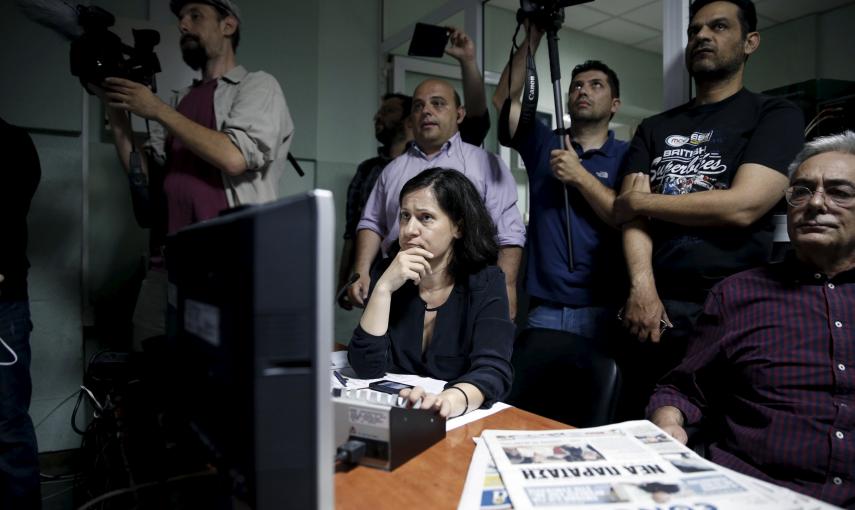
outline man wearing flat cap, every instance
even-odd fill
[[[161,333],[165,306],[165,278],[159,257],[165,236],[193,223],[217,216],[221,210],[245,204],[261,203],[276,199],[279,179],[283,171],[294,128],[283,93],[276,79],[263,71],[249,72],[236,61],[236,51],[240,36],[241,14],[233,0],[172,1],[169,8],[177,16],[182,56],[187,65],[201,72],[201,78],[177,93],[169,104],[162,101],[146,86],[126,79],[112,77],[105,80],[101,97],[105,101],[119,157],[126,170],[132,171],[132,133],[126,111],[152,121],[150,138],[145,143],[140,167],[148,182],[149,207],[142,209],[152,229],[151,251],[152,267],[143,285],[135,316],[135,341]],[[148,283],[163,282],[151,285],[155,298],[146,299]],[[152,327],[146,331],[139,330],[144,322]],[[152,320],[141,319],[145,309]]]

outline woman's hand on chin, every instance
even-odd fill
[[[375,290],[385,291],[391,293],[399,289],[407,280],[411,280],[418,285],[423,277],[431,272],[429,260],[433,258],[433,254],[422,248],[418,247],[413,247],[399,252],[393,261],[379,279]]]

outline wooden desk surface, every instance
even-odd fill
[[[480,436],[484,429],[511,429],[534,430],[572,428],[567,425],[517,408],[510,408],[448,432],[446,438],[392,472],[359,466],[347,472],[338,472],[335,476],[335,497],[337,510],[386,509],[405,510],[428,509],[456,509],[461,495],[475,444],[471,438]]]

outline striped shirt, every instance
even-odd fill
[[[685,416],[688,426],[704,420],[704,427],[714,439],[709,450],[711,460],[722,465],[841,506],[855,506],[855,268],[831,278],[800,263],[790,254],[784,262],[739,273],[721,282],[711,292],[683,362],[661,380],[648,405],[648,413],[667,404],[679,408]]]

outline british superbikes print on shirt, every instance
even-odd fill
[[[709,143],[713,136],[713,131],[707,132],[694,132],[689,136],[673,134],[667,137],[665,141],[667,147],[661,156],[654,159],[651,165],[651,188],[653,192],[669,195],[685,194],[693,192],[727,188],[729,179],[725,178],[728,168],[719,152],[711,151]]]

